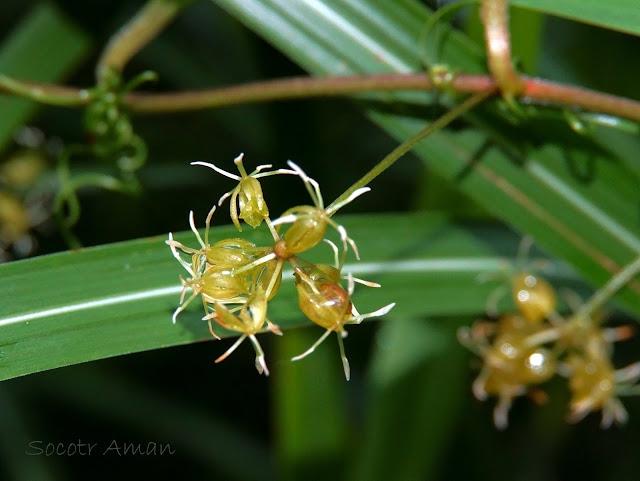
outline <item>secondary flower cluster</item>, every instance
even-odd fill
[[[556,297],[554,289],[546,280],[530,273],[519,273],[510,278],[512,296],[518,311],[501,316],[497,322],[479,321],[469,328],[459,329],[459,340],[482,359],[482,368],[472,387],[474,395],[481,401],[493,395],[499,399],[494,411],[494,424],[501,430],[508,424],[508,412],[514,398],[528,393],[535,400],[542,402],[546,400],[546,393],[534,387],[547,381],[557,373],[567,379],[571,393],[569,421],[577,422],[591,412],[602,410],[602,427],[609,427],[613,422],[624,423],[627,419],[627,413],[617,396],[640,393],[634,384],[640,377],[640,361],[617,371],[611,361],[614,342],[628,338],[631,334],[630,327],[606,328],[601,326],[601,316],[596,317],[583,313],[575,296],[567,298],[575,313],[565,319],[556,312]]]
[[[219,199],[218,206],[230,197],[230,217],[237,230],[242,231],[241,220],[255,229],[265,222],[273,236],[274,245],[260,246],[241,238],[226,239],[210,244],[209,239],[210,224],[217,205],[208,212],[204,240],[196,228],[192,211],[189,218],[190,225],[198,240],[200,248],[190,248],[176,241],[170,232],[168,243],[174,256],[189,273],[188,279],[181,278],[183,289],[179,306],[174,313],[172,322],[200,294],[211,334],[219,339],[212,327],[212,320],[226,329],[242,333],[239,338],[216,362],[224,360],[248,337],[252,343],[256,353],[255,367],[259,373],[269,374],[263,351],[256,337],[257,333],[267,330],[280,335],[280,329],[267,318],[268,303],[279,291],[285,262],[293,268],[300,309],[309,319],[327,330],[312,347],[292,360],[298,360],[308,355],[332,332],[337,333],[346,379],[350,377],[349,366],[345,353],[342,338],[346,336],[345,325],[360,323],[364,318],[385,315],[395,304],[390,304],[372,313],[360,315],[351,301],[355,281],[375,288],[380,285],[342,275],[342,268],[349,245],[358,257],[357,247],[344,228],[331,218],[336,211],[370,189],[364,188],[358,189],[344,201],[325,208],[318,183],[292,162],[288,162],[289,168],[267,171],[272,165],[261,165],[248,175],[245,169],[242,154],[234,160],[240,175],[231,174],[209,163],[193,161],[192,165],[205,166],[238,182],[237,186]],[[278,174],[293,175],[302,179],[314,204],[294,207],[275,220],[271,220],[259,179]],[[326,241],[333,248],[335,265],[309,263],[298,255]],[[342,241],[342,253],[325,235],[329,225],[337,230]],[[342,278],[349,282],[346,290],[341,284]],[[289,226],[282,235],[281,228],[285,225]],[[185,301],[188,289],[193,292]]]
[[[30,255],[37,246],[37,239],[31,232],[33,228],[45,227],[50,218],[50,209],[51,197],[47,191],[46,185],[42,180],[49,170],[46,147],[51,149],[52,144],[45,144],[44,135],[36,129],[24,127],[18,136],[25,138],[22,149],[12,154],[5,159],[0,159],[0,264],[14,257],[24,257]]]

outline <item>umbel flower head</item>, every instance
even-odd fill
[[[366,318],[384,315],[395,305],[391,304],[368,314],[359,314],[351,300],[356,281],[375,288],[380,285],[341,274],[348,246],[357,254],[356,244],[347,234],[346,229],[330,218],[336,211],[369,189],[359,188],[343,201],[325,208],[318,184],[294,163],[289,162],[290,169],[261,172],[272,165],[262,165],[250,174],[245,171],[242,154],[234,160],[241,176],[237,176],[206,162],[194,162],[193,165],[204,165],[227,177],[238,181],[238,185],[219,199],[219,206],[230,196],[230,217],[235,226],[241,231],[240,219],[257,229],[264,220],[272,234],[274,245],[261,247],[243,238],[225,239],[209,244],[210,221],[216,209],[215,204],[207,216],[204,240],[195,227],[193,212],[189,214],[189,223],[199,243],[199,248],[188,247],[175,240],[171,233],[167,242],[174,256],[190,275],[187,279],[180,278],[183,288],[179,306],[173,316],[173,321],[200,294],[211,335],[219,339],[213,324],[242,335],[216,362],[224,360],[249,337],[256,354],[255,365],[260,374],[269,375],[264,353],[256,337],[261,331],[282,332],[267,317],[268,303],[280,290],[283,265],[288,262],[294,270],[300,310],[311,320],[327,331],[309,350],[292,360],[298,360],[308,355],[332,332],[337,332],[346,379],[351,376],[342,340],[346,335],[345,325],[359,323]],[[301,177],[315,205],[294,207],[273,222],[269,219],[269,212],[258,178],[278,174],[288,174]],[[310,263],[298,256],[325,240],[333,249],[335,266]],[[341,256],[337,245],[324,237],[329,224],[338,230],[344,250]],[[291,224],[281,237],[279,229],[285,224]],[[348,290],[341,286],[342,279],[348,280]],[[184,301],[188,290],[192,291],[191,295]]]
[[[629,338],[632,331],[626,326],[611,328],[601,328],[602,315],[597,310],[604,300],[602,291],[614,292],[624,283],[621,279],[631,279],[640,270],[640,258],[615,275],[604,288],[585,303],[574,292],[565,290],[561,293],[574,313],[565,318],[555,311],[556,295],[553,286],[539,276],[522,271],[510,277],[512,299],[519,313],[503,314],[497,322],[485,321],[477,322],[470,328],[461,328],[458,332],[459,340],[482,359],[482,368],[472,387],[474,395],[481,401],[493,395],[499,399],[494,411],[494,423],[500,430],[507,427],[509,410],[514,398],[528,394],[535,400],[547,399],[545,394],[536,387],[557,374],[567,378],[571,397],[569,404],[569,420],[576,423],[592,412],[602,411],[601,427],[607,428],[614,422],[625,423],[628,415],[618,396],[640,394],[640,386],[635,384],[640,378],[640,361],[617,371],[612,363],[613,343]]]

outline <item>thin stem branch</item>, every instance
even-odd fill
[[[120,73],[128,61],[153,39],[175,16],[188,2],[178,0],[149,0],[138,13],[117,32],[112,37],[107,44],[97,64],[96,75],[99,83],[104,82],[106,78],[114,72]]]
[[[437,89],[427,72],[406,74],[377,74],[365,76],[297,77],[265,81],[205,90],[157,94],[131,93],[124,97],[123,103],[131,112],[153,114],[200,110],[227,106],[270,101],[345,95],[376,91],[425,91]],[[526,86],[519,96],[522,101],[535,104],[564,106],[607,114],[640,122],[640,102],[596,91],[535,78],[521,76]],[[47,104],[74,107],[86,105],[92,100],[88,90],[22,81],[0,75],[0,92],[21,96]],[[447,86],[450,91],[460,93],[475,93],[498,87],[496,83],[489,75],[457,74]]]
[[[305,77],[287,78],[200,91],[159,94],[131,93],[125,97],[124,102],[133,112],[144,113],[165,113],[194,110],[268,101],[337,96],[376,91],[402,91],[406,90],[423,91],[435,90],[436,88],[428,73],[413,73],[411,74],[376,74],[367,76]],[[523,76],[525,87],[519,96],[523,101],[536,104],[565,106],[603,113],[640,122],[640,102],[591,90]],[[496,83],[489,75],[456,74],[448,86],[451,91],[461,93],[476,93],[498,87]]]
[[[199,110],[205,108],[215,108],[232,105],[270,101],[317,97],[329,97],[375,91],[422,90],[433,90],[435,86],[427,73],[418,74],[380,74],[361,76],[297,77],[263,81],[214,89],[197,91],[161,94],[130,93],[123,101],[135,112],[148,113]]]
[[[528,79],[524,76],[525,88],[520,96],[524,100],[532,103],[547,104],[555,104],[581,108],[585,110],[610,114],[619,117],[626,118],[636,121],[640,121],[640,102],[588,89],[566,85],[540,79]]]
[[[590,299],[582,305],[582,307],[572,317],[579,321],[589,319],[593,313],[603,306],[615,293],[640,273],[640,256],[626,266],[612,277],[602,288],[598,289]]]
[[[410,138],[398,146],[359,180],[350,187],[327,207],[326,211],[331,211],[332,207],[342,202],[358,189],[364,187],[379,175],[387,169],[401,157],[415,146],[419,142],[434,132],[442,128],[486,99],[496,91],[495,87],[482,92],[477,93],[464,101]]]
[[[525,345],[530,348],[540,346],[557,340],[561,337],[562,333],[561,329],[557,327],[553,327],[551,328],[537,332],[526,337],[525,340]]]
[[[510,35],[508,23],[508,0],[482,0],[481,16],[484,26],[489,68],[502,93],[507,99],[512,100],[522,92],[525,86],[522,78],[514,71],[511,58]]]
[[[82,106],[88,103],[91,98],[89,90],[67,87],[35,83],[21,80],[17,80],[0,73],[0,93],[5,93],[33,100],[44,104],[71,107]]]

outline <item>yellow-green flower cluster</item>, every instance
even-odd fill
[[[544,402],[547,396],[538,386],[557,374],[567,378],[571,393],[569,421],[577,422],[593,411],[602,411],[602,427],[609,427],[613,422],[624,423],[628,414],[617,396],[640,392],[634,384],[640,377],[640,362],[616,371],[612,364],[613,342],[630,337],[629,327],[607,328],[601,326],[601,316],[585,316],[578,307],[578,301],[571,297],[576,313],[563,319],[556,311],[556,296],[553,287],[540,276],[520,272],[511,277],[511,293],[518,312],[503,315],[496,322],[478,321],[472,327],[459,330],[460,341],[482,358],[482,368],[472,387],[474,395],[481,401],[495,395],[499,400],[494,411],[494,424],[503,430],[508,424],[508,412],[514,398],[528,394],[536,401]]]
[[[311,320],[326,329],[326,333],[307,351],[292,360],[298,360],[309,354],[332,332],[337,332],[346,379],[350,376],[342,339],[346,334],[345,325],[359,323],[365,318],[383,315],[392,308],[393,304],[368,314],[359,314],[351,301],[355,281],[375,288],[379,285],[348,276],[348,289],[342,288],[342,268],[349,245],[357,255],[357,247],[344,228],[330,218],[336,211],[369,189],[359,189],[344,201],[329,209],[325,209],[318,184],[293,162],[289,162],[290,169],[268,170],[272,165],[261,165],[249,174],[244,167],[242,154],[234,160],[240,175],[229,173],[210,163],[196,162],[238,182],[236,187],[222,196],[218,202],[218,207],[230,197],[230,217],[235,226],[242,232],[241,220],[256,229],[264,222],[268,227],[275,243],[269,246],[258,246],[242,238],[224,239],[213,244],[209,244],[209,228],[216,206],[211,209],[207,217],[204,240],[195,227],[193,212],[189,217],[190,225],[198,240],[201,248],[190,248],[174,240],[171,233],[167,242],[176,258],[191,276],[186,279],[180,278],[184,287],[179,306],[172,317],[175,324],[178,314],[200,294],[211,334],[218,338],[213,329],[212,320],[227,329],[241,333],[239,338],[216,362],[222,361],[248,337],[256,350],[256,368],[260,373],[269,374],[263,351],[255,335],[265,329],[280,335],[280,329],[267,318],[268,303],[279,291],[285,262],[293,268],[300,309]],[[259,179],[278,174],[293,175],[302,179],[313,201],[313,205],[293,207],[272,222]],[[333,248],[335,265],[309,263],[298,256],[325,240]],[[342,253],[325,235],[328,226],[334,227],[339,233],[342,243]],[[283,235],[279,232],[284,225],[289,225]],[[185,301],[188,289],[193,292]]]

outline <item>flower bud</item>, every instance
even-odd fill
[[[254,334],[261,330],[266,320],[267,304],[266,298],[262,289],[257,289],[244,305],[237,315],[231,313],[227,307],[221,303],[215,303],[214,308],[216,314],[222,326],[228,329],[247,334]]]
[[[195,280],[200,287],[202,294],[208,302],[212,302],[224,300],[228,300],[241,295],[248,294],[248,290],[244,276],[234,276],[233,269],[226,266],[210,266],[199,279]]]
[[[325,329],[337,331],[341,331],[345,323],[352,315],[352,305],[349,294],[339,285],[327,282],[311,284],[305,280],[298,279],[296,281],[300,310],[311,320]]]
[[[513,277],[512,282],[512,294],[517,307],[524,318],[533,323],[538,323],[547,317],[550,313],[554,311],[556,306],[556,297],[553,287],[545,280],[532,274],[522,273]]]
[[[569,357],[567,364],[570,366],[571,374],[569,381],[569,385],[572,395],[570,403],[571,409],[574,413],[581,411],[591,411],[601,409],[607,401],[615,396],[615,387],[616,383],[614,370],[608,358],[603,358],[596,360],[588,359],[575,355]]]
[[[222,265],[232,267],[239,267],[248,263],[252,257],[252,250],[257,246],[249,241],[239,238],[233,238],[220,241],[206,248],[206,254],[207,262],[213,265]]]
[[[296,219],[285,233],[284,238],[288,252],[293,255],[300,253],[312,248],[322,241],[325,235],[327,227],[326,215],[324,211],[315,207],[307,206],[299,206],[288,212],[296,215]],[[288,214],[286,212],[283,217]]]
[[[264,199],[260,183],[258,180],[252,177],[245,177],[240,181],[238,195],[239,218],[243,220],[253,228],[257,228],[265,218],[269,216],[267,205]]]
[[[278,260],[274,259],[263,264],[257,267],[258,272],[256,275],[256,289],[261,289],[266,293],[270,286],[272,286],[268,296],[267,301],[272,299],[278,293],[282,279],[282,269],[278,267]],[[277,276],[275,280],[272,277]]]

